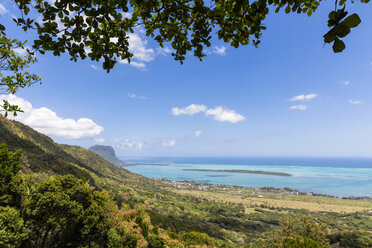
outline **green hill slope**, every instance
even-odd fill
[[[89,172],[92,172],[98,176],[103,177],[111,177],[115,174],[121,176],[125,176],[124,170],[119,172],[118,168],[92,152],[83,148],[75,146],[62,145],[55,143],[52,139],[21,123],[16,121],[11,121],[0,115],[0,143],[7,143],[9,150],[13,151],[21,149],[23,154],[21,161],[26,172],[34,172],[38,173],[42,172],[59,175],[71,174],[79,178],[83,177],[93,180]]]

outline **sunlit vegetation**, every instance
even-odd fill
[[[104,159],[88,150],[77,146],[58,145],[49,138],[22,124],[0,117],[0,143],[5,143],[0,148],[0,247],[206,247],[371,247],[372,220],[371,202],[317,196],[289,194],[284,196],[283,190],[267,189],[258,190],[241,188],[233,186],[211,186],[206,190],[198,190],[196,185],[193,189],[178,189],[161,180],[154,180],[131,173],[124,169],[114,166]]]

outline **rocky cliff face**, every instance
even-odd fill
[[[93,152],[104,158],[108,161],[118,166],[125,166],[126,164],[117,158],[114,150],[112,146],[99,145],[95,145],[89,148],[92,152]]]
[[[101,153],[105,153],[106,155],[116,157],[115,151],[114,150],[112,146],[99,145],[95,145],[89,148],[89,149],[94,152],[96,153],[100,152]]]

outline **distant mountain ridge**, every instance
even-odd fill
[[[100,145],[95,145],[91,147],[90,146],[89,150],[104,158],[111,163],[118,166],[126,166],[126,163],[117,158],[114,148],[112,146]]]

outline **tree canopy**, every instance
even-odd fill
[[[317,10],[322,0],[257,0],[253,1],[235,0],[212,0],[207,2],[202,0],[116,0],[104,1],[90,0],[86,1],[74,0],[59,0],[55,1],[37,0],[35,5],[31,5],[31,0],[13,0],[18,6],[22,12],[22,17],[14,20],[25,30],[32,28],[37,30],[38,36],[32,47],[41,53],[52,51],[54,55],[58,56],[62,53],[69,53],[71,60],[84,59],[88,57],[95,61],[103,60],[103,68],[109,72],[120,58],[129,60],[134,55],[129,51],[128,34],[134,32],[134,27],[143,26],[147,36],[152,37],[162,48],[165,43],[170,43],[173,50],[172,54],[174,58],[182,63],[187,53],[192,51],[195,56],[201,59],[205,56],[203,49],[210,46],[213,35],[234,47],[251,43],[255,46],[259,45],[262,33],[266,28],[263,22],[271,10],[278,12],[283,9],[287,13],[293,12],[310,16]],[[328,24],[330,31],[324,35],[324,43],[333,43],[333,52],[340,52],[345,49],[345,44],[341,39],[350,33],[350,29],[358,26],[361,21],[357,13],[349,15],[345,8],[347,0],[335,0],[335,10],[330,12]],[[33,8],[42,16],[42,21],[36,22],[27,16]],[[364,4],[370,0],[359,0]]]
[[[6,144],[0,144],[0,206],[20,207],[22,196],[24,189],[21,176],[20,176],[19,172],[21,169],[20,158],[21,160],[21,151],[17,151],[13,153],[9,152]]]

